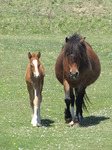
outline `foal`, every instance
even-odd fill
[[[28,55],[28,59],[29,57],[30,62],[27,67],[25,78],[27,86],[28,94],[29,92],[30,103],[32,110],[32,119],[31,124],[34,126],[41,126],[40,108],[40,104],[42,100],[42,96],[41,94],[43,87],[45,72],[43,65],[40,63],[39,59],[41,55],[40,52],[36,55],[33,53],[32,55],[29,51]]]

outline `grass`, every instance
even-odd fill
[[[85,118],[80,127],[74,128],[70,128],[64,121],[64,110],[65,106],[64,99],[64,93],[63,88],[60,84],[55,77],[54,70],[55,63],[64,42],[65,35],[60,35],[56,37],[54,35],[44,36],[8,36],[0,35],[0,43],[1,47],[0,54],[0,59],[1,61],[0,66],[1,70],[0,75],[1,78],[0,83],[0,92],[1,94],[0,99],[1,103],[0,108],[0,126],[1,124],[0,133],[0,149],[43,149],[62,149],[60,150],[69,149],[82,149],[87,150],[97,148],[95,149],[102,150],[111,149],[112,143],[111,145],[112,132],[111,128],[112,114],[112,104],[111,100],[112,96],[111,90],[112,86],[111,84],[112,76],[112,69],[110,65],[112,63],[111,54],[111,38],[105,36],[101,39],[97,40],[99,35],[88,35],[87,40],[90,42],[97,53],[100,59],[102,67],[102,72],[100,77],[95,84],[91,85],[87,90],[88,95],[92,103],[88,108],[88,113],[84,111],[84,116]],[[42,54],[41,61],[44,65],[46,71],[45,82],[43,92],[43,101],[41,107],[41,115],[43,127],[39,128],[33,128],[30,123],[31,117],[31,111],[29,103],[29,100],[24,77],[26,68],[28,61],[27,52],[29,51],[33,52],[41,51]]]
[[[75,150],[79,149],[80,150],[111,150],[112,144],[111,140],[112,138],[112,128],[111,130],[112,122],[112,83],[111,85],[112,77],[112,46],[111,41],[112,37],[111,22],[111,0],[104,1],[104,0],[82,1],[74,0],[76,1],[61,0],[43,1],[38,0],[28,1],[7,0],[5,1],[0,1],[0,68],[0,140],[0,150],[37,150],[35,149],[43,150],[54,149],[69,150],[67,149]],[[75,128],[69,127],[64,121],[64,110],[65,106],[64,99],[64,93],[63,86],[59,83],[55,77],[55,73],[54,69],[56,60],[61,50],[65,37],[73,34],[74,32],[78,32],[87,37],[86,39],[91,45],[100,58],[102,71],[98,80],[92,85],[87,88],[87,93],[92,103],[88,107],[88,112],[84,112],[84,119],[80,126]],[[33,128],[31,124],[31,112],[27,90],[26,91],[25,74],[26,68],[29,61],[27,55],[29,51],[32,52],[36,52],[40,51],[42,55],[40,59],[44,66],[46,73],[43,94],[43,100],[41,106],[41,117],[43,126],[39,128]]]
[[[75,31],[76,32],[96,32],[100,34],[108,34],[112,33],[111,22],[112,18],[112,14],[111,7],[112,9],[112,4],[111,0],[75,0],[42,0],[44,1],[38,0],[32,0],[34,1],[28,0],[18,0],[7,0],[5,1],[1,0],[0,3],[0,16],[1,20],[0,25],[0,33],[3,34],[39,34],[43,35],[48,34],[60,34],[64,33],[71,34]]]

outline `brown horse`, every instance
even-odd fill
[[[97,55],[95,53],[92,49],[92,48],[85,40],[85,38],[77,34],[75,34],[69,38],[66,38],[66,42],[62,49],[62,50],[56,62],[55,68],[55,72],[56,76],[60,83],[64,85],[65,97],[66,108],[65,111],[65,121],[68,122],[72,121],[77,122],[79,123],[83,117],[82,114],[82,106],[87,109],[85,104],[84,100],[88,98],[85,91],[87,87],[88,86],[96,81],[100,74],[101,69],[100,66],[100,62]],[[76,96],[76,117],[74,114],[74,100]],[[74,96],[73,89],[75,89],[75,94]],[[71,114],[70,111],[70,103],[71,105]]]
[[[25,78],[26,79],[27,89],[29,94],[31,109],[32,107],[32,120],[31,122],[33,126],[41,126],[40,109],[40,104],[42,100],[42,96],[41,94],[43,87],[44,79],[45,71],[43,66],[40,62],[39,60],[40,56],[40,52],[36,55],[33,53],[32,55],[29,51],[28,55],[30,62],[28,65]]]

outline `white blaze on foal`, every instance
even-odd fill
[[[38,65],[38,63],[36,59],[34,61],[33,59],[33,64],[35,68],[35,72],[34,73],[35,77],[38,77],[39,76],[39,72],[37,67]]]

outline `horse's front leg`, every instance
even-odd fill
[[[71,104],[71,112],[72,120],[73,122],[75,118],[74,111],[74,103],[75,97],[73,92],[73,88],[70,88],[70,92]]]
[[[68,123],[72,120],[70,110],[71,99],[70,96],[70,87],[67,81],[67,80],[64,79],[63,85],[64,84],[65,98],[66,107],[65,112],[65,121]]]
[[[76,99],[76,117],[80,123],[83,117],[83,116],[82,113],[83,115],[82,106],[83,102],[84,104],[84,100],[83,97],[84,99],[85,90],[81,90],[83,91],[78,92]]]

